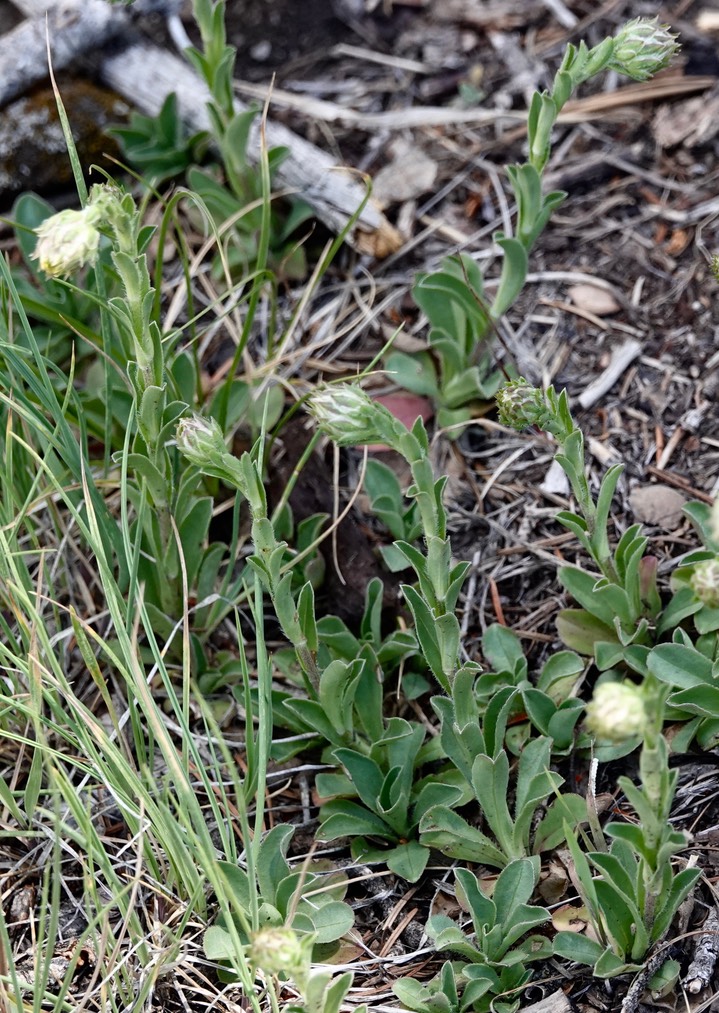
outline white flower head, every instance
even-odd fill
[[[253,967],[271,975],[285,972],[295,979],[306,977],[310,967],[312,936],[299,937],[292,929],[284,927],[270,927],[258,931],[252,938],[248,953],[250,962]]]
[[[64,210],[49,217],[35,230],[38,238],[33,257],[37,259],[42,270],[51,277],[62,277],[73,273],[86,265],[94,264],[98,253],[100,234],[96,226],[98,218],[97,210],[89,206],[81,210]]]
[[[592,699],[586,708],[586,728],[600,738],[616,742],[622,742],[644,732],[648,724],[648,717],[642,693],[639,687],[629,682],[604,682],[596,687]]]
[[[356,384],[326,385],[313,393],[306,406],[317,422],[320,429],[334,442],[341,446],[352,446],[370,443],[386,442],[388,437],[387,428],[386,409],[376,403]],[[390,429],[392,421],[390,416]]]
[[[202,467],[212,462],[217,463],[217,457],[224,458],[227,452],[222,431],[218,423],[214,418],[202,416],[196,413],[191,416],[181,419],[176,429],[176,440],[178,448],[185,457],[192,463]]]
[[[674,35],[666,24],[660,24],[657,18],[638,17],[625,24],[615,37],[613,55],[607,66],[638,81],[645,81],[665,67],[680,48]]]
[[[719,556],[701,562],[696,565],[690,579],[690,585],[695,595],[703,604],[712,608],[719,608]]]

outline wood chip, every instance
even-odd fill
[[[573,1008],[568,998],[560,988],[539,1001],[530,1005],[522,1007],[520,1013],[572,1013]]]
[[[567,497],[570,492],[570,486],[565,472],[561,465],[555,460],[553,460],[539,488],[542,493],[546,495]]]
[[[655,139],[662,148],[668,148],[681,144],[689,148],[708,143],[714,139],[719,131],[719,92],[716,88],[709,94],[683,101],[661,105],[653,117],[652,128]]]
[[[696,19],[696,26],[700,32],[704,32],[719,31],[719,11],[705,10],[700,12]]]

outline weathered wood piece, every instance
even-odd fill
[[[101,45],[115,33],[125,28],[126,20],[121,9],[101,2],[96,4],[91,2],[81,13],[75,4],[60,4],[47,11],[47,20],[43,17],[31,17],[0,37],[0,106],[4,105],[25,92],[34,84],[47,77],[47,36],[52,40],[53,64],[56,69],[63,69],[90,47]]]
[[[187,63],[173,54],[139,41],[116,53],[104,53],[100,59],[99,72],[103,82],[145,113],[155,115],[170,92],[176,92],[181,117],[194,130],[208,129],[209,121],[206,105],[210,97],[208,88]],[[335,232],[343,231],[365,198],[365,187],[350,170],[337,165],[331,156],[281,125],[268,120],[266,124],[266,142],[269,148],[283,146],[289,148],[289,155],[277,168],[275,178],[278,185],[294,191],[312,207],[319,219]],[[369,202],[362,211],[349,241],[359,249],[378,257],[384,257],[398,248],[401,242],[399,234],[376,207]],[[261,122],[258,116],[250,132],[247,156],[256,162],[260,156]],[[236,107],[239,112],[247,107],[236,99]]]
[[[49,37],[54,70],[62,70],[85,53],[94,51],[115,36],[127,31],[135,15],[153,12],[170,14],[179,10],[182,0],[137,0],[131,9],[119,4],[113,4],[99,0],[12,0],[14,5],[27,19],[0,37],[0,108],[22,94],[48,74],[47,47]]]
[[[694,955],[683,981],[684,986],[691,995],[696,995],[710,985],[715,969],[719,955],[719,911],[715,907],[711,908],[702,928],[701,934],[696,941],[696,945]]]
[[[31,19],[0,38],[0,104],[17,95],[46,74],[46,15],[54,69],[65,67],[81,55],[96,55],[99,75],[105,83],[147,115],[157,114],[168,94],[176,91],[181,118],[194,130],[208,129],[209,121],[206,105],[210,97],[208,88],[188,63],[171,53],[145,42],[133,41],[120,51],[106,52],[101,48],[111,37],[128,34],[132,20],[127,8],[96,0],[12,0],[15,5]],[[266,122],[266,142],[269,147],[284,146],[290,151],[274,177],[280,188],[292,190],[308,202],[320,220],[335,232],[342,232],[365,201],[366,187],[351,171],[336,164],[332,157],[280,124]],[[347,240],[362,251],[383,258],[401,245],[400,235],[376,207],[367,202]],[[261,125],[258,117],[249,136],[248,158],[258,161],[261,151]],[[135,9],[173,11],[180,0],[138,0]],[[238,111],[248,108],[237,100]]]
[[[560,988],[537,1002],[523,1007],[520,1013],[573,1013],[573,1008],[568,998]]]

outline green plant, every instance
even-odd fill
[[[203,207],[226,236],[224,254],[215,258],[214,271],[217,278],[224,278],[228,269],[233,274],[256,274],[255,286],[263,281],[268,264],[286,277],[303,278],[307,272],[303,247],[291,241],[291,236],[311,215],[310,207],[297,198],[291,202],[289,213],[281,214],[268,200],[273,169],[286,156],[286,149],[277,148],[268,152],[259,169],[248,163],[247,152],[250,130],[259,110],[234,111],[233,78],[236,49],[226,43],[225,0],[193,0],[193,13],[201,36],[202,48],[190,47],[186,52],[187,57],[206,82],[212,97],[208,107],[211,139],[220,154],[221,172],[192,165],[187,168],[186,179],[191,191],[199,196]]]
[[[526,965],[533,961],[546,958],[553,952],[550,940],[542,935],[527,935],[534,929],[546,923],[550,917],[547,909],[528,904],[537,884],[539,872],[539,860],[525,858],[510,862],[497,877],[490,897],[484,893],[477,877],[467,870],[458,868],[456,875],[458,898],[472,920],[474,935],[469,936],[445,915],[431,916],[426,930],[440,952],[449,951],[458,954],[468,962],[454,965],[445,964],[435,987],[425,988],[410,978],[395,983],[394,991],[405,1005],[419,1013],[437,1013],[472,1010],[482,1013],[512,1013],[519,1007],[519,999],[511,997],[529,981],[531,974]]]
[[[81,211],[64,212],[46,219],[38,229],[39,240],[34,254],[44,271],[54,277],[69,273],[97,260],[101,231],[109,236],[115,293],[106,300],[108,318],[126,366],[134,411],[128,421],[123,464],[137,482],[128,486],[136,516],[132,540],[138,551],[130,564],[147,586],[147,606],[152,610],[159,629],[169,634],[175,624],[178,607],[182,565],[190,586],[194,587],[206,556],[204,546],[212,509],[212,500],[203,493],[198,477],[186,470],[182,475],[177,471],[177,456],[167,444],[187,404],[176,396],[172,373],[167,370],[166,354],[154,308],[154,293],[145,252],[154,230],[143,227],[132,197],[111,186],[97,185],[92,190],[87,204]],[[179,547],[173,531],[173,524],[179,535]],[[131,418],[137,428],[133,439]]]
[[[331,618],[317,624],[312,585],[307,581],[296,593],[286,561],[286,550],[267,515],[267,501],[261,479],[261,462],[246,453],[239,461],[226,450],[218,424],[198,417],[181,421],[176,442],[184,456],[202,470],[235,485],[251,506],[254,553],[249,560],[271,598],[283,632],[295,649],[308,699],[285,700],[283,710],[334,747],[331,755],[348,773],[318,777],[319,791],[336,797],[323,807],[321,835],[327,840],[339,836],[356,836],[355,854],[367,860],[385,860],[396,873],[415,881],[426,865],[429,853],[416,841],[416,829],[423,812],[437,801],[454,802],[462,798],[461,779],[448,770],[437,777],[418,778],[417,771],[423,764],[442,758],[434,747],[424,748],[425,728],[398,717],[384,718],[381,661],[394,665],[423,645],[423,637],[396,636],[383,641],[380,630],[382,589],[379,580],[369,586],[360,642],[337,620]],[[379,425],[410,459],[417,479],[418,510],[428,531],[443,530],[443,507],[426,458],[426,433],[416,426],[413,434],[354,388],[337,393],[371,412],[379,411]],[[426,596],[430,596],[438,612],[457,626],[454,651],[458,650],[458,624],[455,615],[444,612],[448,598],[453,606],[465,568],[450,565],[448,540],[431,533],[427,544],[435,546],[436,560],[431,574],[421,554],[408,545],[400,546],[421,572]],[[457,667],[457,658],[447,655],[436,668],[444,678]],[[393,845],[379,852],[367,843],[368,836]],[[415,608],[429,610],[429,602],[417,595]],[[372,440],[372,430],[364,429],[364,438]],[[438,639],[425,640],[439,648]]]
[[[323,953],[353,926],[354,918],[352,910],[343,900],[346,877],[326,866],[319,872],[302,868],[292,869],[286,858],[287,849],[294,832],[294,827],[279,824],[262,837],[257,849],[255,870],[259,903],[257,931],[282,928],[292,930],[301,940],[309,938],[314,946],[319,944],[324,947]],[[248,872],[235,862],[219,861],[218,870],[226,885],[232,911],[250,911],[252,891]],[[205,952],[210,959],[225,960],[233,952],[232,935],[222,922],[209,928],[204,937]],[[235,914],[234,919],[237,932],[247,945],[251,940],[245,936],[246,926]]]
[[[462,1013],[471,1008],[472,994],[462,992],[462,982],[458,980],[455,964],[446,960],[437,976],[425,985],[413,978],[404,978],[394,983],[392,987],[394,992],[406,1008],[421,1013]]]
[[[416,881],[425,869],[430,853],[417,838],[417,828],[423,815],[437,803],[456,804],[467,799],[460,780],[451,769],[421,779],[416,772],[430,756],[429,749],[422,750],[425,731],[421,725],[394,716],[387,720],[381,734],[372,745],[368,755],[346,748],[335,749],[331,756],[343,766],[346,774],[319,774],[315,782],[320,795],[333,797],[321,807],[319,840],[332,840],[342,837],[353,837],[352,854],[355,859],[364,862],[384,862],[391,870],[411,882]],[[373,846],[371,840],[383,841],[384,848]],[[353,800],[356,795],[362,804]]]
[[[566,392],[557,395],[552,386],[544,393],[520,379],[505,386],[499,393],[500,421],[518,430],[533,425],[552,434],[558,443],[556,459],[567,474],[579,511],[559,511],[556,519],[573,533],[598,568],[599,576],[575,567],[561,567],[558,574],[560,581],[583,608],[560,611],[557,623],[560,635],[567,646],[582,653],[594,654],[599,669],[608,669],[631,656],[626,651],[633,645],[650,645],[662,605],[656,582],[656,559],[644,554],[647,544],[639,525],[632,525],[623,533],[613,551],[610,546],[608,526],[612,500],[623,466],[615,465],[605,473],[595,502],[584,469],[584,440],[582,432],[571,417]]]
[[[672,575],[673,596],[664,604],[657,585],[657,558],[646,554],[647,540],[639,525],[632,525],[622,534],[614,550],[610,549],[609,520],[612,499],[623,465],[615,465],[605,473],[595,502],[585,474],[583,435],[569,413],[566,392],[557,395],[551,387],[544,393],[519,380],[505,386],[498,396],[501,421],[518,429],[532,424],[554,435],[559,447],[555,457],[567,473],[579,512],[560,511],[556,518],[575,535],[600,571],[598,576],[572,565],[559,568],[560,581],[582,607],[562,610],[557,619],[558,632],[566,644],[583,654],[591,654],[608,683],[616,682],[628,670],[646,680],[653,677],[674,689],[666,704],[666,717],[689,721],[674,742],[677,749],[685,748],[694,737],[707,749],[719,739],[719,695],[715,662],[719,659],[719,569],[714,565],[719,547],[709,506],[693,502],[684,507],[706,546],[685,556]],[[539,724],[553,717],[545,703],[529,693],[527,712],[539,706]],[[635,748],[637,737],[617,743],[614,750]],[[696,634],[692,637],[682,626],[691,620]]]
[[[520,698],[516,690],[506,687],[495,694],[484,712],[480,711],[474,685],[474,673],[466,670],[457,674],[449,696],[433,698],[432,705],[441,720],[441,743],[444,751],[470,787],[492,836],[486,835],[448,805],[440,803],[429,809],[420,821],[420,841],[450,857],[487,864],[499,868],[530,854],[530,842],[535,853],[556,845],[563,833],[563,820],[579,821],[586,819],[586,803],[577,795],[558,795],[532,833],[534,817],[549,795],[556,793],[563,782],[559,775],[550,771],[551,738],[540,737],[525,743],[517,764],[513,810],[509,808],[510,763],[504,742],[509,717]]]
[[[661,732],[667,690],[650,676],[639,693],[644,705],[644,714],[631,719],[640,723],[644,742],[640,755],[640,788],[627,777],[621,777],[618,783],[638,819],[630,823],[610,822],[604,832],[613,840],[610,849],[582,854],[572,828],[567,825],[565,831],[579,880],[582,898],[599,941],[560,931],[555,938],[555,952],[592,965],[596,976],[608,977],[639,969],[642,961],[654,946],[664,939],[681,904],[700,878],[701,870],[688,867],[675,873],[671,859],[687,845],[687,835],[674,829],[669,821],[678,772],[669,770],[667,744]],[[623,734],[620,715],[605,704],[595,719],[601,731]],[[591,865],[600,874],[592,878]]]
[[[128,125],[117,125],[106,131],[119,142],[124,157],[142,173],[149,184],[155,186],[180,175],[203,157],[208,140],[206,132],[200,132],[188,137],[177,111],[177,95],[173,92],[167,96],[157,116],[148,116],[132,111]]]
[[[508,686],[519,690],[527,720],[522,722],[518,702],[515,706],[512,724],[506,731],[505,741],[509,750],[517,753],[534,729],[552,740],[552,754],[568,753],[574,744],[576,726],[583,709],[583,703],[572,694],[585,668],[585,663],[575,652],[559,650],[550,656],[534,682],[529,679],[527,662],[517,636],[509,628],[492,623],[482,636],[482,653],[494,670],[481,673],[477,678],[474,691],[480,710],[487,707],[498,692]]]
[[[596,851],[583,855],[573,829],[567,823],[565,831],[579,880],[581,895],[598,940],[580,939],[572,932],[558,932],[555,941],[556,952],[566,954],[571,950],[573,959],[593,965],[595,975],[608,977],[636,969],[654,946],[665,938],[680,905],[701,876],[701,870],[689,867],[675,873],[671,859],[686,847],[687,835],[673,828],[670,819],[678,773],[669,769],[668,746],[662,733],[670,687],[647,666],[641,686],[607,680],[597,686],[587,710],[587,728],[605,741],[642,742],[639,760],[639,787],[626,775],[617,782],[637,817],[633,822],[609,822],[604,831],[613,840],[609,850],[598,830],[594,833]],[[600,873],[592,878],[591,865]]]
[[[428,336],[430,351],[411,356],[404,352],[392,351],[386,357],[385,366],[400,385],[417,394],[430,397],[438,407],[437,420],[440,425],[447,426],[470,419],[474,401],[492,399],[504,378],[503,372],[495,367],[491,339],[492,318],[488,314],[484,300],[484,281],[480,267],[467,253],[444,260],[439,271],[418,277],[413,288],[415,302],[428,318],[430,328]],[[521,265],[522,247],[513,240],[506,240],[498,236],[497,240],[505,253],[507,270],[511,264],[519,277],[527,269]],[[560,195],[549,195],[548,200],[559,202]]]
[[[463,666],[460,659],[460,628],[455,608],[469,566],[467,562],[452,563],[443,496],[446,478],[435,479],[429,457],[429,442],[421,417],[416,420],[410,431],[383,406],[374,402],[356,385],[320,387],[312,396],[308,406],[323,433],[340,446],[362,445],[375,442],[384,443],[405,459],[410,467],[413,481],[406,495],[416,503],[418,520],[423,537],[423,548],[419,549],[404,540],[393,544],[416,574],[417,586],[403,584],[401,589],[413,617],[418,642],[425,660],[436,680],[445,691],[449,690],[456,674]]]
[[[498,231],[493,238],[502,255],[502,267],[494,298],[489,302],[485,293],[485,282],[479,265],[467,255],[445,260],[439,271],[418,277],[413,290],[415,301],[429,319],[429,352],[419,357],[393,351],[387,358],[386,368],[393,373],[399,384],[416,393],[432,397],[437,405],[439,425],[448,426],[469,420],[478,400],[491,399],[501,383],[501,374],[494,368],[491,345],[495,323],[510,309],[526,282],[529,253],[555,210],[567,196],[561,190],[542,194],[542,175],[550,155],[552,129],[562,108],[581,84],[608,68],[642,81],[666,66],[678,48],[673,35],[656,19],[638,18],[629,22],[615,35],[588,49],[584,42],[568,45],[550,90],[533,94],[527,120],[528,160],[523,164],[506,168],[516,203],[516,224],[514,237]]]
[[[258,749],[250,741],[248,777],[243,786],[236,775],[224,778],[229,752],[199,749],[191,709],[190,657],[185,653],[179,671],[169,669],[140,594],[134,589],[132,613],[114,572],[115,559],[130,539],[127,514],[117,519],[108,508],[84,446],[68,424],[31,329],[24,323],[30,356],[4,341],[0,388],[5,444],[0,545],[0,596],[3,619],[0,662],[13,681],[0,686],[4,745],[17,744],[16,778],[3,780],[3,805],[17,832],[39,842],[49,836],[77,865],[75,902],[87,920],[77,952],[59,979],[51,963],[58,927],[60,890],[68,870],[51,860],[39,874],[49,876],[43,898],[35,981],[29,985],[15,970],[3,906],[0,925],[10,999],[18,1007],[64,1009],[83,950],[97,954],[98,988],[111,991],[118,1005],[145,1001],[153,984],[135,975],[135,959],[144,968],[152,960],[143,911],[155,902],[178,914],[172,926],[160,927],[163,961],[175,961],[190,918],[207,918],[210,891],[223,912],[235,914],[217,869],[217,854],[236,862],[238,822],[252,861],[253,844],[246,812],[252,797],[252,779],[262,784],[268,716],[261,705]],[[76,574],[91,558],[95,563],[113,641],[97,633],[94,615],[80,619]],[[233,937],[238,969],[252,1007],[260,1011],[238,939]],[[31,546],[38,547],[42,538],[55,558],[51,567],[37,569]],[[22,321],[22,309],[4,260],[0,266],[4,285]],[[57,552],[66,524],[72,526],[74,549],[64,561]],[[119,812],[119,837],[103,828],[108,805]],[[203,735],[216,743],[216,730],[198,697],[191,706],[208,719]],[[258,629],[258,678],[264,687],[268,676]],[[133,840],[133,867],[130,875],[118,848]],[[152,660],[146,672],[138,647],[138,638],[144,638]],[[58,635],[77,644],[73,651],[58,649]],[[36,874],[31,848],[24,875]],[[263,791],[259,793],[257,830],[262,825]],[[166,727],[170,714],[180,733],[176,736]],[[132,953],[127,960],[120,958],[124,939]],[[253,898],[244,916],[253,921]],[[69,383],[64,397],[73,399]],[[146,675],[153,668],[152,687]]]

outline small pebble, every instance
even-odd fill
[[[262,63],[268,60],[272,51],[272,43],[268,40],[264,40],[257,43],[250,48],[249,54],[253,61]]]

